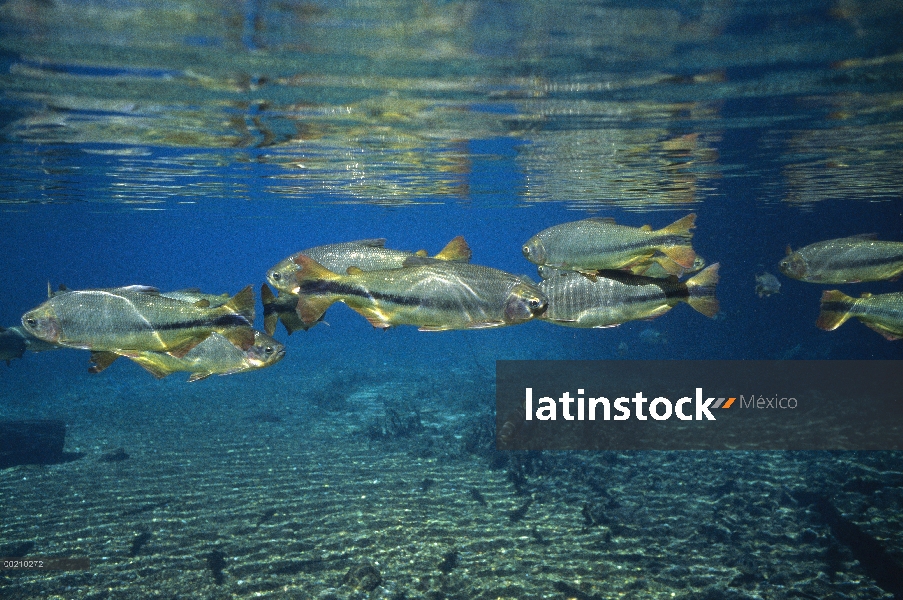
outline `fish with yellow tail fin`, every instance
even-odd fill
[[[546,298],[529,280],[492,268],[458,262],[442,261],[418,257],[408,257],[403,268],[365,272],[352,266],[345,275],[332,272],[305,255],[299,255],[294,259],[299,268],[295,275],[297,283],[292,292],[299,296],[297,312],[306,324],[314,324],[334,302],[343,302],[367,319],[374,327],[383,328],[404,324],[417,326],[423,331],[489,328],[525,322],[542,312],[546,306]]]
[[[290,293],[295,284],[294,274],[299,269],[293,258],[301,254],[307,256],[333,272],[346,273],[348,268],[353,266],[365,271],[400,268],[408,257],[414,256],[427,257],[427,251],[409,252],[384,248],[386,239],[378,238],[317,246],[304,250],[281,261],[266,273],[268,282],[279,291]],[[433,258],[446,261],[469,262],[472,255],[470,247],[461,235],[453,239],[439,252]]]
[[[93,373],[101,372],[119,356],[124,356],[134,361],[156,377],[161,378],[176,372],[190,372],[189,382],[197,381],[212,375],[228,375],[268,367],[280,361],[284,356],[285,350],[283,345],[268,335],[258,331],[250,332],[250,338],[246,338],[244,333],[238,337],[234,335],[237,330],[225,334],[213,333],[181,357],[175,357],[168,353],[147,351],[137,352],[120,351],[116,352],[93,352],[92,359],[96,365],[88,370]]]
[[[261,284],[261,298],[263,306],[264,320],[264,331],[269,335],[273,335],[278,322],[281,322],[290,336],[297,329],[307,330],[312,326],[303,322],[296,312],[296,307],[299,299],[297,295],[279,291],[275,295],[266,284]]]
[[[223,332],[236,328],[250,328],[254,318],[254,297],[252,287],[248,286],[220,306],[213,307],[207,299],[191,302],[163,296],[157,289],[144,286],[126,286],[128,287],[55,292],[45,303],[23,315],[21,324],[28,333],[41,340],[67,347],[103,351],[118,351],[122,350],[171,352],[174,356],[182,356],[214,332]]]
[[[679,282],[675,276],[667,279],[641,276],[618,270],[600,271],[594,279],[572,272],[543,280],[538,286],[549,300],[548,308],[539,318],[559,325],[583,328],[600,328],[613,327],[629,321],[655,318],[665,313],[680,302],[685,302],[702,314],[713,318],[720,308],[714,290],[719,280],[718,271],[720,265],[716,262],[685,282]]]
[[[903,242],[885,241],[877,240],[875,234],[864,234],[854,236],[817,242],[795,251],[787,246],[787,256],[779,262],[779,268],[784,275],[802,281],[829,284],[840,284],[895,279],[903,272]]]
[[[691,214],[657,231],[646,225],[638,228],[616,224],[611,218],[592,218],[560,224],[542,231],[528,240],[521,249],[526,259],[535,264],[591,274],[594,270],[621,269],[629,270],[648,263],[659,252],[683,270],[693,268],[696,255],[691,245],[692,234],[690,230],[695,227],[696,214]]]
[[[851,317],[857,318],[867,326],[891,341],[903,338],[903,292],[898,292],[873,295],[865,292],[860,298],[853,298],[837,290],[824,291],[821,300],[821,311],[816,323],[817,328],[829,331],[836,329]]]

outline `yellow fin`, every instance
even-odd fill
[[[688,238],[692,237],[691,229],[695,228],[695,220],[697,215],[692,213],[659,230],[659,233],[672,235],[676,235]]]
[[[208,338],[211,332],[209,332],[202,335],[193,337],[187,341],[172,348],[168,349],[167,353],[176,358],[183,358],[193,348]]]
[[[415,256],[425,257],[429,255],[428,254],[426,250],[421,249],[414,253]]]
[[[293,261],[300,267],[295,273],[296,280],[299,282],[321,280],[333,280],[340,279],[341,275],[333,272],[306,255],[299,254],[294,257]]]
[[[853,306],[856,300],[837,290],[829,290],[823,292],[821,299],[821,310],[816,322],[816,326],[820,329],[831,331],[836,329],[850,318],[849,308]]]
[[[194,306],[200,308],[209,308],[211,305],[210,301],[206,299],[201,299],[194,303]]]
[[[640,230],[645,232],[652,231],[651,225],[645,224],[644,225],[640,227]]]
[[[469,262],[472,256],[472,251],[463,236],[457,236],[450,241],[440,252],[436,254],[434,258],[448,261]]]
[[[232,312],[244,316],[251,324],[255,319],[255,300],[252,286],[248,285],[234,296],[226,303],[222,307],[225,312]]]
[[[321,319],[327,308],[337,300],[333,298],[325,296],[307,295],[300,295],[296,309],[297,314],[306,326],[311,326]]]
[[[356,266],[350,266],[346,269],[346,273],[349,275],[358,275],[365,272],[362,269]]]
[[[250,327],[237,327],[228,330],[221,334],[224,337],[235,346],[243,351],[247,350],[253,346],[255,342],[255,335],[254,330]]]
[[[206,372],[199,372],[191,373],[190,378],[189,376],[188,382],[199,381],[208,377],[214,373],[208,371]]]
[[[720,263],[714,263],[697,274],[686,282],[689,295],[688,302],[690,306],[702,314],[709,317],[713,317],[720,311],[719,303],[715,295],[715,288],[720,278],[718,271],[720,267]]]

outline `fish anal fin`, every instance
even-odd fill
[[[261,301],[264,306],[274,303],[277,299],[270,288],[266,284],[262,284],[260,292],[261,294]]]
[[[467,323],[466,329],[482,329],[498,327],[506,325],[504,321],[493,320],[495,321],[479,321]]]
[[[208,377],[214,373],[207,371],[205,372],[195,372],[190,375],[187,381],[189,382],[193,382],[202,380]]]

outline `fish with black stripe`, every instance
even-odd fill
[[[291,292],[299,296],[297,313],[308,326],[320,319],[327,308],[335,302],[343,302],[367,319],[374,327],[383,328],[404,324],[418,326],[421,331],[489,328],[525,322],[542,313],[547,303],[545,296],[527,279],[492,268],[464,263],[409,256],[400,269],[365,271],[351,266],[345,275],[332,272],[306,255],[298,255],[294,259],[299,268],[295,275],[297,283]]]
[[[891,341],[903,338],[903,292],[876,294],[865,293],[859,298],[853,298],[837,290],[824,291],[821,300],[820,313],[816,323],[817,328],[829,331],[836,329],[851,317],[857,318],[867,326]]]
[[[830,284],[840,284],[895,279],[903,272],[903,242],[876,240],[876,234],[864,234],[813,243],[794,252],[787,246],[787,256],[779,262],[779,268],[783,274],[791,278],[808,282]]]
[[[592,278],[576,273],[566,273],[543,280],[538,286],[549,301],[548,309],[538,318],[559,325],[582,328],[600,328],[613,327],[629,321],[655,318],[665,313],[681,302],[685,302],[702,314],[712,317],[719,311],[719,305],[715,293],[719,278],[718,271],[720,265],[716,262],[685,282],[681,282],[674,276],[666,279],[636,275],[624,271],[612,270],[600,271]]]

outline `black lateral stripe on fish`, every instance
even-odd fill
[[[372,300],[389,302],[401,306],[420,306],[441,309],[450,309],[458,307],[458,303],[454,300],[438,298],[431,298],[382,292],[370,290],[358,285],[330,280],[302,281],[296,291],[300,295],[310,294],[319,295],[331,294],[347,296],[356,296]]]

